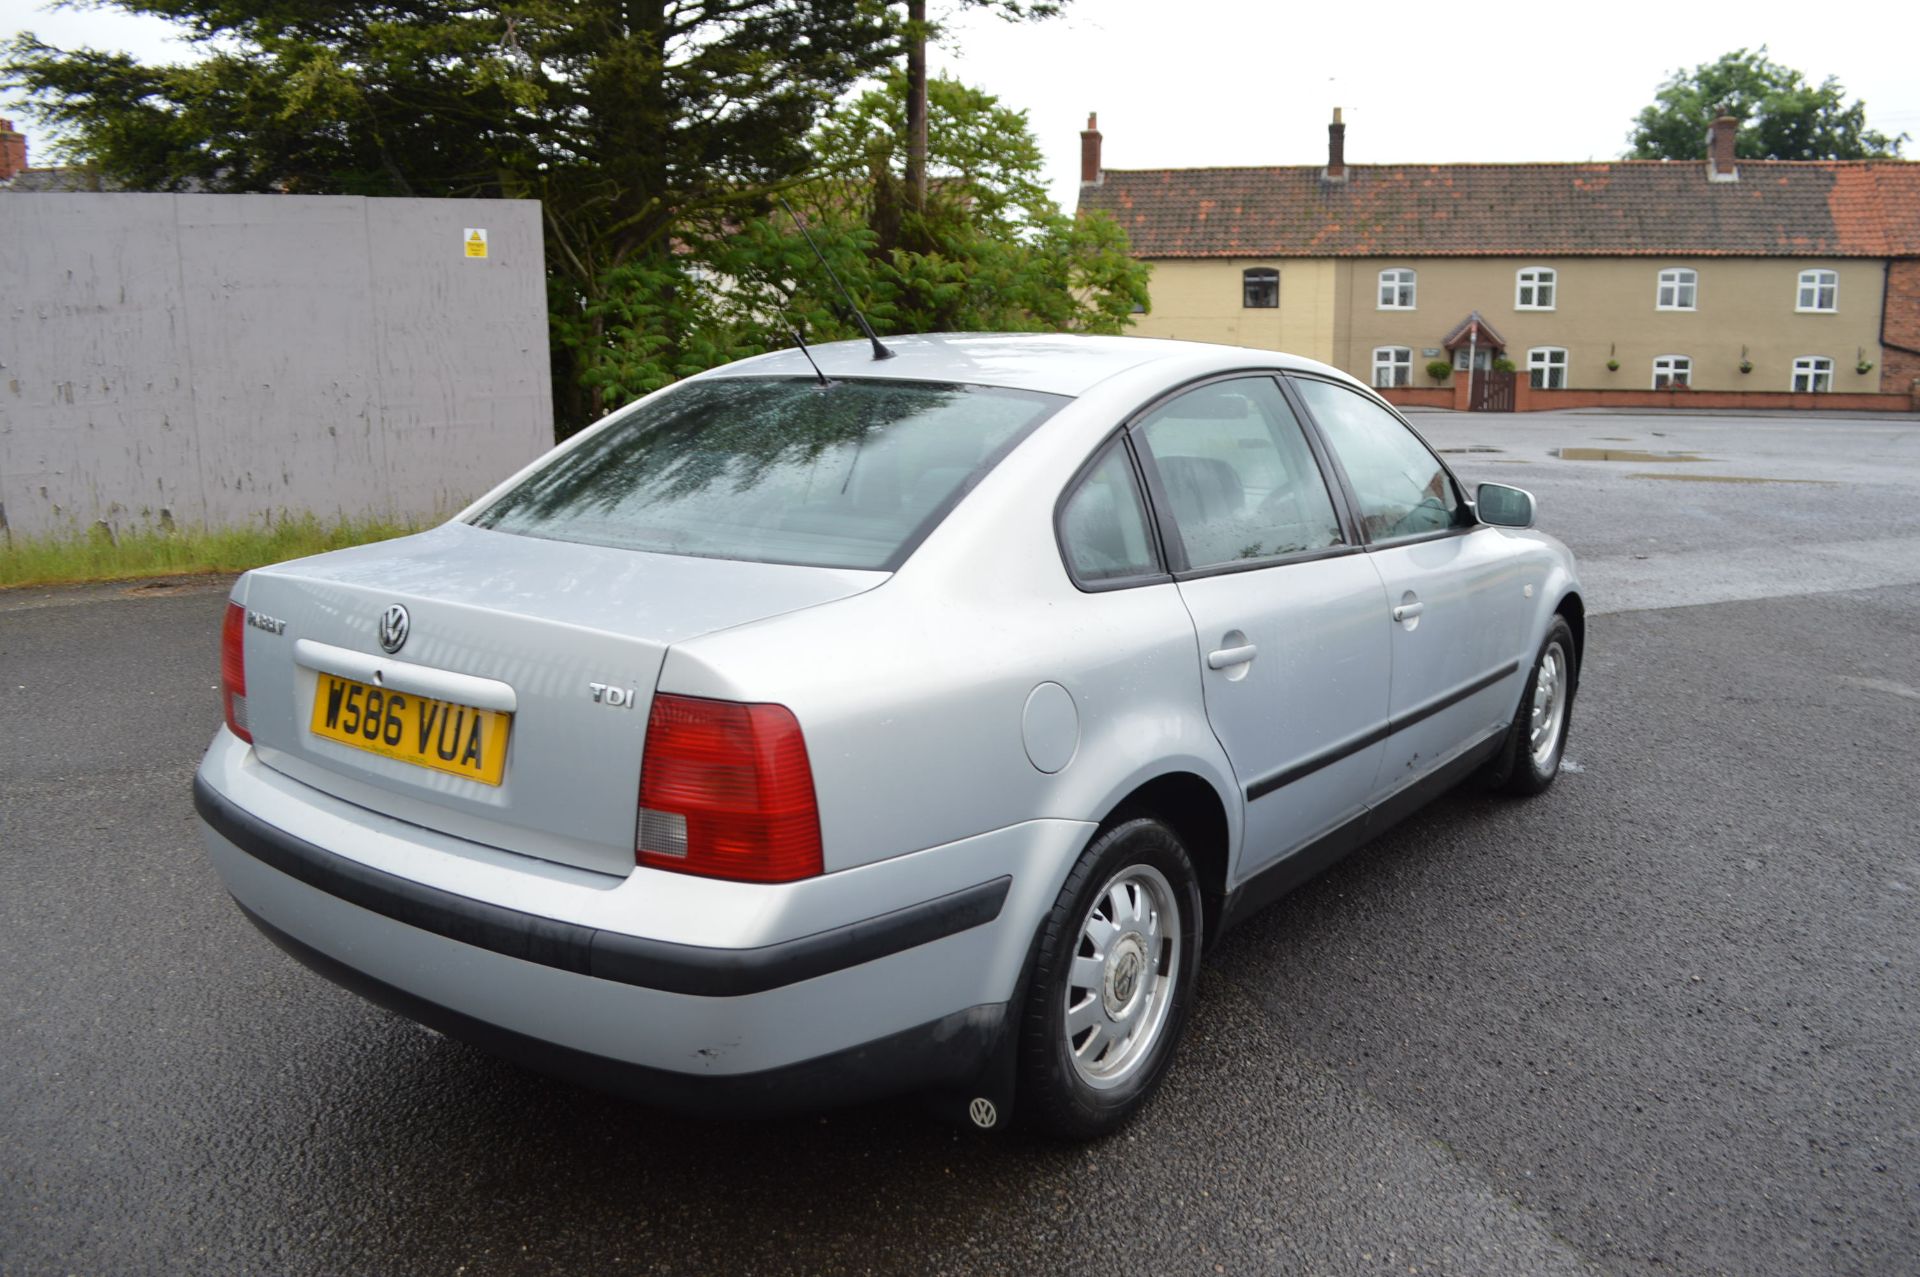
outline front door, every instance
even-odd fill
[[[1235,884],[1362,813],[1380,764],[1391,658],[1384,592],[1378,575],[1341,528],[1321,466],[1274,377],[1244,376],[1202,384],[1145,413],[1133,428],[1180,589],[1195,624],[1206,712],[1235,770],[1246,803],[1245,836]]]
[[[1479,524],[1447,470],[1424,442],[1389,410],[1346,386],[1300,377],[1293,381],[1343,469],[1390,608],[1387,626],[1393,646],[1389,728],[1375,800],[1380,800],[1511,722],[1527,672],[1526,656],[1512,645],[1528,632],[1530,609],[1520,568],[1501,530]]]

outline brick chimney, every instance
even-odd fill
[[[1326,180],[1336,182],[1346,181],[1347,169],[1344,158],[1344,140],[1345,128],[1340,107],[1334,107],[1332,121],[1329,126],[1328,160],[1324,175]]]
[[[1090,113],[1087,128],[1081,132],[1082,184],[1100,184],[1102,180],[1102,135],[1097,128],[1097,113]]]
[[[1735,147],[1738,122],[1734,116],[1723,114],[1712,121],[1708,134],[1708,175],[1710,181],[1728,182],[1737,181],[1739,177],[1735,154]]]
[[[27,142],[25,136],[15,130],[11,120],[0,119],[0,181],[8,181],[27,168]]]

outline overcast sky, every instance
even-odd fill
[[[1079,139],[1088,111],[1099,111],[1108,168],[1323,163],[1331,108],[1344,107],[1349,163],[1614,159],[1624,151],[1632,118],[1668,74],[1740,47],[1769,46],[1771,57],[1817,81],[1831,74],[1867,106],[1871,126],[1920,136],[1920,71],[1915,71],[1914,38],[1920,29],[1911,0],[1873,0],[1836,10],[1754,0],[1738,5],[1622,0],[1600,5],[1448,9],[1428,3],[1296,4],[1256,0],[1071,0],[1065,17],[1015,25],[948,0],[931,0],[935,17],[946,15],[949,33],[933,56],[934,67],[1025,110],[1048,159],[1054,197],[1070,209],[1077,193]],[[59,11],[30,0],[0,0],[0,33],[29,29],[55,45],[126,49],[152,61],[186,56],[161,21],[106,11]]]

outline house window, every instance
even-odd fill
[[[1279,293],[1279,271],[1275,268],[1248,268],[1243,273],[1243,308],[1277,308]]]
[[[1653,362],[1653,389],[1676,388],[1691,388],[1691,361],[1689,356],[1665,355],[1656,358]]]
[[[1413,269],[1397,268],[1380,271],[1379,275],[1378,310],[1415,310],[1416,284],[1416,273]]]
[[[1558,272],[1551,268],[1533,267],[1517,271],[1516,309],[1547,310],[1555,309],[1555,297]]]
[[[1799,272],[1798,281],[1797,310],[1805,312],[1832,312],[1837,310],[1837,272],[1830,270],[1810,270]]]
[[[1694,311],[1697,304],[1697,272],[1691,269],[1679,268],[1659,271],[1658,279],[1656,309],[1661,310]]]
[[[1564,389],[1567,385],[1568,354],[1564,348],[1540,347],[1529,350],[1527,363],[1531,385],[1534,389]]]
[[[1795,392],[1822,393],[1831,391],[1832,371],[1832,359],[1821,356],[1802,356],[1794,361],[1791,389]]]
[[[1404,347],[1380,347],[1373,350],[1373,370],[1372,385],[1378,388],[1383,387],[1407,386],[1411,385],[1411,349]]]

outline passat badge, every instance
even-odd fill
[[[388,607],[381,616],[378,629],[379,643],[387,653],[396,653],[404,646],[410,631],[410,617],[406,608],[398,603]]]

